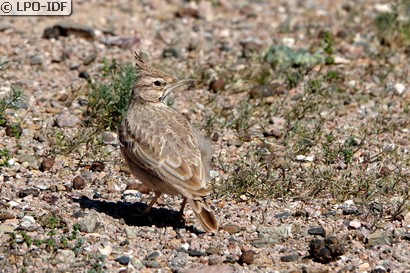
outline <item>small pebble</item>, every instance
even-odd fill
[[[145,266],[149,268],[156,268],[160,267],[159,263],[155,260],[144,260],[143,259],[142,264]]]
[[[242,146],[243,143],[241,143],[243,142],[237,139],[229,139],[227,142],[228,146],[234,146],[238,147]]]
[[[108,145],[118,145],[118,135],[115,133],[107,131],[104,131],[101,135],[102,140],[103,144]]]
[[[35,186],[42,191],[46,190],[50,187],[49,186],[40,184]]]
[[[181,249],[185,250],[183,251],[188,251],[189,247],[190,247],[189,243],[185,243],[181,245]]]
[[[73,179],[72,184],[73,189],[78,190],[84,189],[85,185],[85,180],[84,178],[80,176],[77,176]]]
[[[128,256],[122,256],[118,257],[114,260],[123,265],[128,265],[128,264],[130,261],[130,257]]]
[[[80,71],[78,76],[80,77],[78,78],[82,78],[87,80],[91,79],[91,78],[88,72],[86,71]]]
[[[232,224],[227,224],[229,225],[225,225],[221,227],[221,229],[229,233],[229,234],[233,234],[238,233],[242,230],[241,229],[239,226]]]
[[[355,239],[360,242],[365,242],[363,241],[367,238],[366,237],[363,233],[359,232],[358,231],[355,235]]]
[[[281,212],[283,213],[276,214],[273,216],[277,219],[285,219],[293,215],[291,214],[293,213],[287,212]]]
[[[33,216],[29,216],[27,215],[21,219],[19,224],[18,229],[19,230],[31,231],[34,230],[34,225],[36,222]]]
[[[61,36],[65,37],[73,35],[74,36],[79,37],[90,40],[93,39],[96,33],[95,32],[91,27],[72,21],[65,20],[67,21],[62,21],[50,27],[45,28],[43,32],[43,38],[50,39],[55,38],[53,39],[57,39]]]
[[[138,259],[134,257],[131,258],[131,263],[134,267],[135,268],[138,270],[141,270],[144,266],[141,261],[141,260]]]
[[[88,55],[83,59],[83,63],[84,65],[88,65],[92,63],[96,58],[97,57],[97,53],[98,52],[94,51]]]
[[[104,246],[98,248],[98,250],[101,255],[108,256],[110,255],[112,251],[112,246],[108,244]]]
[[[403,234],[401,238],[404,240],[410,241],[410,233],[407,233]]]
[[[296,253],[294,253],[292,254],[285,255],[280,257],[282,258],[280,258],[282,262],[295,262],[299,260],[300,259],[300,255]]]
[[[235,264],[237,261],[235,257],[231,255],[227,255],[225,258],[224,263],[228,263]]]
[[[66,191],[67,189],[65,185],[59,184],[57,185],[56,186],[56,190],[59,191]]]
[[[394,86],[395,89],[398,94],[400,95],[404,93],[406,89],[405,85],[401,83],[396,83]]]
[[[256,252],[253,250],[243,250],[239,260],[240,260],[241,263],[249,264],[249,265],[253,263],[255,259]]]
[[[207,255],[203,252],[198,250],[192,249],[189,251],[189,255],[192,257],[199,257]]]
[[[392,240],[391,236],[385,231],[383,230],[377,230],[371,234],[368,235],[366,241],[367,241],[366,246],[369,247],[380,245],[390,245]]]
[[[313,235],[319,235],[323,237],[327,236],[326,235],[326,232],[324,228],[322,227],[314,227],[309,229],[308,230],[308,234]]]
[[[156,251],[154,252],[153,252],[148,255],[147,255],[145,259],[148,260],[153,260],[157,259],[160,255],[160,253]]]
[[[309,250],[310,258],[312,258],[316,261],[325,264],[335,260],[338,257],[344,254],[345,250],[343,246],[342,246],[337,238],[333,236],[329,236],[324,239],[314,239],[309,242]]]
[[[128,189],[123,192],[123,196],[130,196],[137,197],[141,197],[141,193],[137,190],[134,190]]]
[[[370,264],[366,262],[367,263],[363,263],[358,266],[358,269],[357,267],[358,272],[367,272],[370,267]]]
[[[40,56],[38,55],[34,55],[30,57],[30,64],[33,65],[41,65],[43,62],[43,58]]]
[[[8,202],[8,204],[11,208],[18,207],[21,205],[17,202],[12,200]]]
[[[220,248],[214,247],[210,247],[205,250],[205,251],[207,255],[215,255],[219,254],[220,250]]]
[[[0,224],[0,234],[3,233],[10,233],[14,231],[15,229],[16,228],[10,225],[4,224]]]
[[[24,166],[27,168],[36,169],[38,168],[38,162],[36,157],[32,155],[28,154],[23,154],[18,157],[18,162],[19,162]]]
[[[224,80],[220,79],[216,80],[212,80],[209,85],[209,90],[213,92],[213,93],[217,93],[221,91],[225,88],[225,84]]]
[[[93,199],[98,199],[102,197],[102,194],[99,192],[94,192],[93,197]]]
[[[104,171],[105,167],[105,163],[100,161],[94,161],[92,164],[90,169],[91,171],[100,172]]]
[[[98,215],[94,210],[91,210],[89,214],[85,215],[83,219],[82,219],[78,222],[80,231],[88,233],[92,233],[96,231],[99,227],[103,226],[103,223],[101,219]]]
[[[165,58],[171,57],[178,58],[180,57],[180,53],[178,49],[172,47],[170,48],[165,48],[163,51],[162,56]]]
[[[377,266],[371,270],[370,273],[386,273],[387,271],[384,267],[380,266]]]
[[[23,198],[27,196],[31,195],[35,197],[39,196],[40,192],[41,191],[37,188],[26,188],[28,189],[23,189],[18,192],[18,196],[19,198]]]
[[[219,133],[217,132],[213,132],[211,136],[211,140],[215,142],[218,141],[219,137]]]
[[[72,128],[77,127],[80,122],[81,122],[78,116],[75,115],[67,112],[64,113],[60,114],[59,114],[55,116],[55,122],[58,127],[63,128]]]
[[[7,219],[14,219],[15,217],[15,215],[10,212],[6,211],[4,212],[0,212],[0,221],[3,221]]]
[[[50,204],[55,204],[58,199],[59,199],[58,196],[56,196],[52,194],[44,194],[43,199],[45,201]]]
[[[343,208],[342,206],[342,211],[343,215],[349,215],[358,214],[359,212],[357,208],[355,207],[350,207],[344,206]]]
[[[351,229],[357,229],[361,227],[361,223],[358,221],[354,220],[349,222],[349,226],[347,226]]]
[[[222,264],[223,262],[223,260],[221,256],[213,254],[208,257],[208,263],[209,265],[213,265]]]

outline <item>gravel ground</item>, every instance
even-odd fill
[[[7,95],[13,85],[24,90],[24,98],[17,108],[5,110],[5,119],[18,127],[0,126],[0,151],[9,150],[10,158],[1,157],[0,174],[0,272],[348,272],[410,272],[409,151],[410,90],[409,45],[393,38],[380,41],[373,23],[378,13],[393,11],[388,1],[329,1],[319,0],[297,1],[123,1],[113,2],[92,0],[75,2],[72,15],[66,18],[52,17],[0,17],[0,98]],[[222,169],[218,160],[231,167],[256,145],[269,144],[275,152],[272,156],[284,155],[289,158],[289,145],[283,141],[286,119],[254,111],[249,120],[272,119],[267,128],[250,127],[240,131],[231,127],[207,126],[207,118],[218,109],[232,109],[239,103],[261,93],[263,105],[295,103],[302,89],[300,85],[290,88],[280,82],[278,89],[264,89],[248,79],[261,77],[259,56],[272,45],[283,45],[293,49],[319,47],[325,30],[334,37],[333,54],[336,69],[345,73],[340,85],[350,92],[333,112],[319,113],[331,118],[322,126],[339,133],[369,131],[368,124],[380,116],[386,124],[394,124],[394,130],[379,130],[371,124],[372,137],[366,144],[367,155],[362,149],[351,156],[362,167],[364,159],[388,150],[395,154],[368,162],[365,175],[390,176],[402,191],[381,193],[365,204],[359,196],[348,195],[334,198],[334,192],[323,190],[324,194],[312,194],[300,168],[307,168],[320,159],[314,149],[304,155],[297,153],[282,167],[295,185],[290,192],[255,198],[248,194],[224,194],[217,190],[240,170],[233,168]],[[212,177],[215,190],[211,200],[221,227],[216,234],[203,234],[190,208],[185,210],[185,223],[176,216],[182,198],[163,196],[147,217],[141,214],[152,196],[133,179],[120,156],[116,133],[108,130],[98,134],[99,141],[68,151],[64,145],[89,132],[83,124],[88,89],[86,78],[99,79],[105,60],[116,59],[118,63],[133,63],[133,50],[141,52],[148,62],[177,76],[196,78],[197,84],[190,89],[173,94],[174,106],[213,139],[214,151]],[[347,179],[355,180],[358,176],[340,162],[328,166],[336,175],[348,173]],[[364,96],[357,100],[351,90],[358,90]],[[401,202],[405,203],[400,211],[394,209]],[[13,130],[21,131],[21,136],[16,138]],[[321,71],[316,65],[312,71]]]

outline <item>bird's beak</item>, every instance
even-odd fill
[[[179,79],[174,83],[167,86],[162,97],[161,96],[161,100],[164,100],[169,94],[169,93],[178,88],[184,85],[191,83],[195,82],[194,81],[193,79]]]

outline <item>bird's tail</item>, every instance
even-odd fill
[[[212,210],[206,202],[206,200],[202,197],[195,197],[192,199],[188,199],[190,205],[196,216],[200,222],[202,227],[203,227],[206,232],[214,232],[218,230],[218,223]]]

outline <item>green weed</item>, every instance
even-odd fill
[[[102,70],[105,81],[93,83],[89,83],[90,91],[87,96],[88,102],[87,112],[85,114],[86,118],[85,125],[94,127],[100,130],[110,130],[117,131],[123,116],[127,109],[129,100],[133,86],[136,80],[136,73],[131,65],[120,66],[114,61],[110,64],[106,63]]]
[[[87,273],[100,273],[104,272],[103,267],[104,267],[105,257],[101,255],[93,255],[91,258],[91,259],[93,262],[91,264],[91,268],[87,270]]]
[[[338,161],[344,162],[342,163],[347,164],[351,162],[353,155],[363,144],[364,138],[359,143],[354,136],[351,136],[347,139],[341,144],[336,142],[334,137],[332,133],[325,135],[324,140],[322,144],[323,153],[323,157],[326,164],[333,164]]]
[[[235,129],[238,131],[243,131],[247,129],[251,126],[250,118],[252,114],[252,105],[247,101],[242,101],[238,103],[238,105],[234,108],[233,113],[233,119],[228,121],[227,126]]]
[[[229,174],[229,176],[223,176],[220,181],[212,181],[212,185],[217,195],[221,196],[228,195],[235,198],[241,199],[245,196],[246,198],[255,199],[267,198],[286,195],[288,191],[288,184],[290,183],[283,174],[284,170],[280,170],[280,167],[273,165],[267,157],[269,153],[266,148],[258,147],[252,147],[247,153],[236,160],[229,166],[223,163],[223,160],[220,155],[217,164],[224,172]]]
[[[329,65],[330,64],[334,64],[333,49],[333,43],[334,43],[332,38],[330,32],[326,31],[325,30],[323,39],[324,49],[325,54],[326,52],[325,60],[325,64]]]
[[[409,14],[403,14],[403,11],[409,10],[410,5],[408,1],[402,0],[396,0],[392,5],[392,12],[384,12],[377,15],[374,22],[381,40],[382,44],[386,44],[389,45],[393,43],[397,43],[399,45],[408,46],[410,43],[410,18]],[[400,17],[404,18],[402,21]]]
[[[12,87],[10,91],[5,97],[0,99],[0,126],[4,126],[6,124],[6,120],[4,116],[4,112],[8,109],[17,109],[19,102],[20,104],[23,100],[23,92],[20,88],[16,87]]]
[[[86,145],[95,139],[94,138],[98,130],[94,128],[83,128],[74,132],[69,133],[63,129],[55,127],[47,127],[44,132],[44,136],[47,140],[50,147],[47,151],[48,156],[54,157],[58,155],[65,155],[80,151],[79,150],[80,146]]]
[[[12,155],[11,155],[9,150],[4,148],[5,149],[0,149],[0,170],[1,168],[1,167],[8,166],[8,162],[12,157]]]
[[[25,232],[21,232],[21,234],[23,238],[24,244],[25,242],[28,247],[30,247],[31,246],[33,242],[29,235]]]

